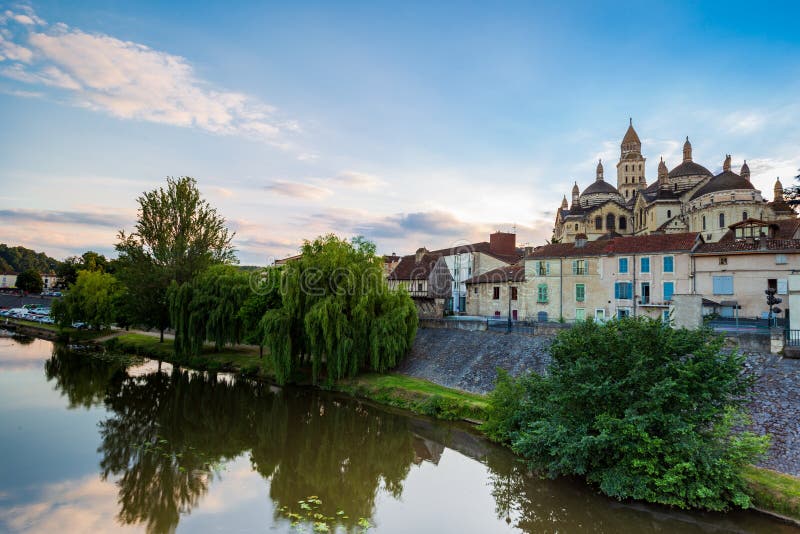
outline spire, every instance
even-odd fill
[[[729,172],[731,169],[731,155],[727,154],[723,164],[723,172]]]
[[[621,143],[621,156],[623,157],[630,152],[641,154],[641,142],[638,135],[632,125],[632,118],[629,118],[629,126],[625,134]]]
[[[783,189],[782,184],[779,178],[777,178],[774,187],[774,197],[773,202],[781,202],[784,200],[783,195]]]
[[[577,203],[579,198],[580,192],[580,191],[576,181],[573,186],[571,194],[572,198],[572,204],[574,207]]]
[[[746,160],[744,160],[744,162],[741,168],[740,175],[747,180],[750,181],[750,171],[749,167],[746,162]]]
[[[603,169],[602,160],[599,160],[596,170],[596,181],[602,181],[604,180],[603,173]]]
[[[658,179],[659,187],[665,188],[669,186],[668,179],[668,170],[662,156],[658,168]]]
[[[568,202],[566,196],[567,195],[564,195],[562,200],[561,207],[562,209],[566,210],[568,207]]]
[[[687,135],[683,148],[683,162],[692,162],[692,146]]]

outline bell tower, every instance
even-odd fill
[[[632,124],[632,119],[630,119],[628,128],[620,145],[621,151],[620,159],[617,165],[617,189],[627,202],[631,202],[637,190],[646,187],[645,168],[646,159],[642,156],[641,149],[641,142]]]

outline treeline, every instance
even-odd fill
[[[43,273],[57,272],[56,271],[61,262],[42,253],[20,246],[9,246],[5,244],[0,244],[0,272],[9,272],[20,273],[31,270]]]
[[[349,241],[330,234],[304,244],[300,258],[280,268],[238,269],[232,238],[221,215],[202,197],[193,178],[168,178],[166,186],[140,195],[137,222],[132,232],[119,231],[116,247],[118,258],[110,261],[93,251],[64,262],[63,275],[69,286],[67,296],[53,304],[53,314],[59,325],[66,327],[78,320],[100,330],[113,324],[123,327],[138,326],[161,331],[175,330],[174,353],[179,362],[200,355],[208,341],[217,349],[244,342],[267,347],[278,381],[285,384],[308,366],[313,382],[324,376],[328,382],[366,370],[382,372],[395,366],[409,349],[416,334],[417,316],[414,304],[405,292],[388,290],[374,244],[358,238]]]

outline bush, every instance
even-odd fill
[[[531,374],[515,379],[500,373],[495,391],[491,394],[484,430],[495,440],[507,442],[528,461],[529,467],[553,477],[561,475],[581,475],[611,497],[630,498],[676,506],[723,510],[732,505],[750,506],[741,474],[743,468],[759,458],[768,446],[767,438],[732,430],[745,422],[743,407],[751,383],[742,373],[744,357],[732,352],[722,352],[722,338],[707,330],[692,331],[672,329],[660,321],[646,318],[633,318],[599,324],[589,320],[559,334],[551,348],[552,362],[547,378]]]

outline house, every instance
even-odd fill
[[[525,281],[525,267],[521,262],[511,266],[503,266],[473,277],[465,281],[467,292],[466,311],[468,315],[480,316],[509,317],[513,320],[523,320],[528,318],[528,311],[526,305],[528,299],[523,298],[526,290]]]
[[[768,312],[765,291],[769,288],[775,288],[776,296],[784,300],[779,306],[783,311],[778,317],[785,317],[789,307],[789,279],[791,275],[800,273],[800,219],[795,218],[776,221],[769,221],[750,218],[729,226],[728,232],[717,243],[704,243],[694,254],[695,286],[696,292],[720,304],[719,313],[724,317],[760,318]]]
[[[8,272],[0,274],[0,288],[15,288],[16,286],[17,273]]]
[[[522,259],[523,253],[516,246],[516,234],[507,232],[496,232],[491,234],[488,242],[466,243],[447,248],[432,251],[433,254],[437,254],[443,257],[452,278],[452,286],[449,294],[445,302],[445,308],[448,312],[457,313],[467,313],[467,288],[466,281],[474,276],[482,274],[494,269],[511,265],[516,263]]]
[[[442,317],[444,312],[445,300],[450,297],[452,289],[452,277],[442,255],[430,252],[423,248],[419,248],[415,254],[403,257],[388,277],[388,284],[390,289],[405,289],[413,299],[418,310],[420,317]]]
[[[401,257],[397,255],[394,252],[390,255],[383,255],[383,267],[384,277],[388,279],[388,277],[400,262]]]

